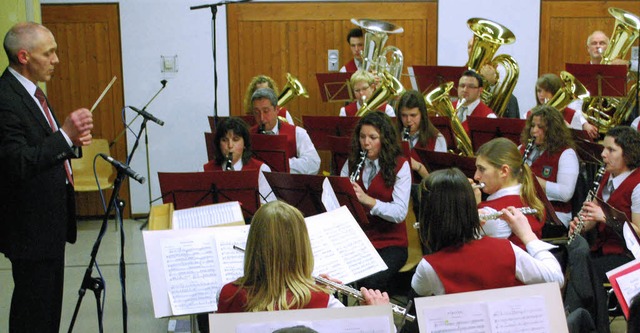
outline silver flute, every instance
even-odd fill
[[[230,151],[227,156],[227,160],[225,170],[228,171],[234,171],[232,159],[233,155]]]
[[[367,155],[367,150],[363,149],[360,153],[360,160],[355,170],[351,173],[350,177],[349,177],[351,182],[357,182],[360,178],[361,171],[366,159]]]
[[[324,285],[329,288],[343,295],[357,299],[359,301],[364,301],[365,299],[360,291],[345,285],[337,283],[328,279],[318,276],[313,277],[317,283]],[[415,321],[415,316],[408,313],[407,309],[395,304],[391,303],[393,314],[399,317],[404,317],[407,321],[411,322]]]
[[[479,214],[479,219],[487,221],[488,220],[493,220],[498,218],[504,214],[500,211],[497,211],[499,212],[488,214]],[[528,207],[523,207],[521,208],[517,208],[522,214],[527,215],[535,214],[538,212],[537,209]],[[415,221],[413,225],[415,229],[420,229],[420,223]],[[476,184],[476,186],[484,186],[484,183],[479,183],[481,184]]]
[[[592,189],[588,192],[584,203],[592,201],[596,196],[600,186],[600,182],[605,172],[606,165],[602,164],[597,171],[592,185]],[[583,214],[583,208],[577,215],[578,219],[578,223],[577,223],[573,233],[571,233],[568,237],[567,245],[570,245],[574,239],[576,234],[580,234],[584,226],[584,221],[582,216]]]

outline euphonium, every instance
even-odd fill
[[[584,85],[571,74],[565,71],[561,71],[560,77],[564,85],[556,92],[552,98],[544,104],[554,107],[562,113],[563,111],[573,100],[578,99],[584,100],[590,96],[589,92]]]
[[[623,59],[640,34],[640,18],[637,16],[625,10],[609,6],[608,11],[616,20],[609,44],[602,56],[601,64],[610,64],[615,59]]]
[[[427,105],[428,109],[432,110],[441,116],[445,116],[450,118],[452,129],[456,139],[456,144],[459,151],[466,156],[473,156],[473,147],[470,139],[463,127],[449,98],[449,92],[453,87],[453,82],[449,81],[437,87],[425,95],[425,101]]]
[[[380,84],[369,98],[360,108],[355,115],[361,117],[370,111],[375,110],[383,104],[387,102],[391,97],[399,96],[404,92],[404,88],[401,82],[389,73],[387,71],[380,73]]]
[[[509,99],[515,87],[519,74],[519,68],[514,58],[504,54],[493,57],[498,48],[504,44],[510,44],[515,42],[515,36],[509,29],[495,22],[481,18],[471,18],[466,22],[474,34],[474,40],[467,64],[468,68],[479,72],[484,65],[490,65],[496,68],[500,65],[503,67],[506,73],[505,77],[497,82],[493,93],[489,93],[487,89],[483,90],[482,99],[500,118],[506,110]]]
[[[308,93],[305,88],[300,81],[289,73],[286,74],[287,82],[284,87],[282,91],[278,97],[278,106],[282,107],[295,97],[300,96],[307,98],[309,97]]]
[[[605,172],[606,164],[602,164],[598,170],[594,178],[592,189],[589,191],[585,200],[585,204],[586,203],[594,200],[596,196],[600,186],[600,182]],[[577,217],[579,221],[577,223],[573,233],[568,236],[568,240],[567,245],[569,245],[574,239],[576,234],[580,234],[584,226],[584,222],[582,216],[583,210],[582,212],[582,208]]]
[[[365,31],[364,42],[364,47],[362,57],[365,70],[379,73],[384,72],[388,72],[399,80],[403,69],[403,54],[396,46],[385,46],[389,34],[395,34],[404,32],[403,28],[394,25],[388,22],[378,20],[364,19],[359,20],[351,18],[351,22]],[[392,52],[391,61],[387,64],[387,53]]]

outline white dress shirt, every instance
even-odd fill
[[[376,203],[370,211],[371,215],[378,216],[387,221],[395,223],[400,223],[405,220],[408,210],[408,204],[410,195],[411,183],[411,171],[408,163],[404,162],[396,176],[391,202],[384,202],[376,198]],[[343,166],[340,173],[340,176],[347,177],[350,175],[348,161]],[[369,163],[364,164],[362,178],[363,180],[368,179],[370,170]],[[379,173],[380,168],[377,160],[375,160],[376,167]]]
[[[561,287],[564,283],[564,276],[558,262],[555,258],[548,250],[557,247],[539,240],[530,241],[526,246],[527,250],[526,252],[519,247],[511,243],[512,248],[516,259],[516,269],[515,274],[517,279],[525,284],[531,284],[549,282],[557,282]],[[423,258],[418,265],[412,279],[411,285],[418,295],[423,296],[440,295],[445,294],[445,289],[440,279],[431,265]],[[477,255],[491,255],[484,253],[480,253]]]
[[[442,134],[438,133],[434,149],[435,152],[447,152],[447,145],[446,140]],[[410,138],[412,147],[415,147],[418,141],[419,137],[419,132],[417,132]]]
[[[464,119],[466,120],[472,114],[476,107],[480,104],[481,100],[481,98],[478,98],[473,102],[467,105],[467,109],[465,113],[464,114]],[[496,114],[494,113],[488,114],[486,118],[497,118]]]
[[[314,175],[318,173],[320,166],[320,158],[306,130],[298,126],[295,126],[296,140],[296,153],[298,157],[293,157],[289,158],[290,173],[295,174],[309,174]],[[270,131],[273,131],[275,135],[278,135],[279,129],[277,125]]]
[[[260,200],[261,204],[277,200],[277,199],[264,175],[264,172],[271,172],[270,167],[266,163],[262,163],[260,170],[258,174],[258,188],[260,196]],[[242,159],[239,159],[233,166],[234,170],[242,170],[243,166]],[[222,166],[222,170],[226,170],[227,161],[223,161]]]
[[[513,233],[506,221],[501,219],[494,219],[492,220],[487,220],[482,228],[485,235],[497,238],[507,238]],[[509,195],[520,195],[521,188],[522,184],[518,184],[510,187],[503,188],[488,196],[487,202]],[[498,211],[490,206],[481,208],[485,210],[490,214]]]

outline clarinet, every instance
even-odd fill
[[[530,137],[532,138],[529,138],[525,149],[523,154],[522,161],[523,164],[527,162],[526,161],[534,146],[535,141],[535,137]]]
[[[259,126],[258,133],[261,134],[266,134],[265,126],[264,124],[260,124]]]
[[[360,160],[355,170],[351,173],[350,177],[349,177],[351,182],[357,182],[360,178],[361,171],[364,164],[366,160],[367,152],[368,151],[363,149],[360,153]]]
[[[410,127],[408,126],[403,128],[402,136],[402,140],[405,141],[409,141],[410,139]]]
[[[225,169],[227,171],[232,171],[234,170],[233,165],[232,158],[232,154],[230,151],[227,156],[227,161]]]
[[[594,178],[592,189],[588,193],[586,198],[585,203],[592,201],[596,196],[600,186],[600,182],[605,172],[605,166],[603,163],[598,170]],[[573,233],[569,235],[567,245],[571,244],[574,239],[576,234],[580,234],[584,226],[584,221],[582,216],[583,210],[581,209],[577,216],[579,220],[575,228]]]

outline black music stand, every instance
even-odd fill
[[[361,117],[336,117],[337,127],[337,131],[336,136],[351,137],[355,128],[357,124]]]
[[[255,158],[265,163],[270,167],[272,172],[290,172],[288,157],[287,159],[287,137],[283,135],[271,135],[257,134],[251,133],[252,151]]]
[[[217,147],[215,147],[214,140],[215,134],[213,133],[205,132],[204,134],[205,142],[207,153],[207,157],[209,161],[214,160],[215,158],[215,152],[217,151]]]
[[[277,172],[265,173],[265,177],[269,183],[275,195],[278,199],[282,200],[299,209],[305,217],[312,216],[326,212],[322,199],[323,186],[324,176],[283,173]]]
[[[601,144],[577,137],[574,134],[574,142],[576,143],[576,147],[577,153],[581,160],[586,163],[599,165],[602,163],[601,158],[601,154],[604,148]]]
[[[360,202],[358,200],[352,185],[348,177],[329,176],[328,178],[337,197],[338,201],[341,206],[346,206],[359,224],[369,224],[367,216],[367,212]]]
[[[459,168],[468,178],[473,178],[476,170],[475,161],[475,157],[460,156],[452,153],[447,153],[430,151],[423,148],[415,147],[413,148],[430,172],[437,170],[455,167]]]
[[[578,64],[570,63],[566,63],[564,68],[583,84],[593,97],[609,96],[614,97],[622,96],[626,95],[626,84],[628,67],[624,65]]]
[[[339,176],[343,166],[348,160],[351,149],[351,137],[346,137],[328,136],[327,139],[330,149],[332,155],[331,164],[331,175]]]
[[[429,116],[429,119],[436,128],[444,137],[447,144],[447,148],[454,151],[457,147],[456,140],[453,130],[451,126],[451,121],[449,117],[443,116]]]
[[[561,226],[562,231],[562,235],[566,234],[566,226],[560,221],[555,212],[555,210],[552,204],[548,199],[544,190],[540,184],[536,176],[532,174],[537,197],[542,201],[544,207],[546,212],[545,217],[546,221],[545,222],[555,226]],[[558,237],[558,235],[553,235],[550,237]]]
[[[354,99],[350,84],[350,80],[352,73],[332,72],[330,73],[316,73],[316,77],[318,84],[321,97],[323,102],[348,102]]]
[[[416,90],[420,91],[423,95],[437,87],[441,84],[451,81],[458,82],[463,72],[468,68],[463,66],[460,67],[456,66],[434,66],[412,65],[409,70],[411,74],[411,67],[417,86]],[[457,96],[457,84],[454,84],[454,88],[449,91],[450,96]]]
[[[168,173],[158,172],[158,176],[162,195],[163,203],[173,202],[175,209],[182,209],[205,205],[234,201],[239,201],[246,221],[250,220],[259,206],[258,170],[252,171],[216,171],[181,173]]]
[[[596,200],[603,212],[606,218],[606,224],[610,227],[624,240],[623,231],[623,227],[625,223],[631,223],[629,218],[627,217],[625,213],[613,207],[607,203],[601,198],[596,196]],[[634,230],[631,225],[631,230]]]
[[[469,136],[472,142],[473,150],[476,152],[481,145],[497,137],[504,137],[512,141],[518,146],[520,143],[520,137],[525,125],[526,121],[522,119],[508,118],[497,118],[475,117],[471,116],[467,118],[470,134]]]
[[[338,130],[337,119],[343,117],[327,116],[311,116],[303,115],[302,120],[305,128],[317,150],[330,150],[330,148],[327,137],[337,135]]]

